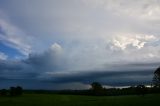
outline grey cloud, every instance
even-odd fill
[[[63,49],[59,44],[55,43],[54,43],[48,50],[43,53],[37,54],[30,54],[27,60],[24,60],[24,64],[25,63],[29,65],[35,69],[33,70],[36,70],[40,72],[47,71],[59,71],[63,70],[67,67],[65,63],[66,61],[63,55]]]
[[[45,88],[48,89],[51,87],[52,84],[56,86],[57,85],[62,86],[60,87],[65,88],[65,84],[68,88],[71,88],[72,83],[78,83],[88,85],[93,81],[97,81],[103,84],[103,85],[118,86],[127,86],[141,84],[150,84],[152,80],[154,70],[158,67],[159,63],[133,63],[127,64],[121,65],[123,64],[116,65],[114,64],[109,67],[105,67],[100,69],[84,70],[83,71],[79,70],[79,71],[75,70],[69,71],[70,70],[64,71],[66,70],[62,69],[63,66],[60,62],[58,66],[57,67],[57,63],[53,62],[51,65],[55,66],[53,67],[46,65],[48,64],[48,62],[45,66],[45,61],[46,63],[50,57],[51,59],[50,55],[47,54],[47,60],[44,59],[44,54],[34,55],[30,56],[28,59],[21,61],[16,62],[12,61],[0,61],[0,70],[1,77],[0,75],[1,80],[0,81],[4,83],[5,81],[9,81],[12,84],[21,84],[25,86],[26,88],[30,87],[37,88],[34,86],[35,87],[32,86],[33,82],[37,82],[34,84],[40,87],[40,89],[44,85],[45,85],[51,86]],[[29,83],[31,83],[30,85],[29,87]],[[26,86],[25,84],[26,81]],[[74,85],[77,86],[79,85]],[[59,89],[61,88],[56,88]]]
[[[0,81],[1,85],[0,83],[0,88],[9,88],[11,86],[17,86],[19,85],[23,86],[24,89],[38,89],[53,90],[57,90],[72,89],[86,89],[90,88],[90,85],[77,82],[71,83],[59,83],[61,84],[51,82],[38,80],[28,79],[1,79]]]
[[[43,53],[37,54],[30,54],[28,58],[27,59],[17,60],[0,60],[0,72],[1,76],[7,79],[36,79],[36,78],[39,74],[49,71],[55,72],[53,71],[59,71],[64,70],[65,66],[63,62],[65,62],[65,60],[61,57],[63,57],[62,53],[63,51],[60,45],[56,44],[53,44],[48,50]]]
[[[110,69],[102,70],[86,70],[86,72],[75,72],[57,73],[50,73],[46,76],[49,76],[43,79],[44,81],[45,79],[52,82],[61,83],[76,82],[80,82],[88,84],[93,83],[91,82],[96,81],[100,82],[105,85],[118,86],[127,86],[139,84],[150,84],[152,80],[154,69],[150,68],[152,69],[134,69],[126,70],[125,68],[123,69],[119,68],[121,69],[114,70]]]
[[[2,60],[4,61],[0,61],[0,77],[4,78],[5,79],[24,79],[29,78],[33,78],[39,73],[32,72],[33,70],[30,66],[26,64],[22,61],[16,61],[6,60]]]

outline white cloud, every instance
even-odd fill
[[[55,55],[61,55],[63,52],[63,48],[61,47],[62,46],[57,43],[55,43],[51,45],[50,50],[55,53],[57,54]]]
[[[0,60],[5,60],[9,57],[7,55],[2,52],[0,52]]]
[[[135,49],[140,49],[144,47],[146,43],[149,43],[154,42],[160,39],[157,38],[153,35],[136,34],[118,34],[117,36],[113,38],[112,43],[111,41],[112,45],[111,48],[113,49],[120,48],[118,49],[124,50],[130,48],[130,46],[133,47],[137,48]]]
[[[1,31],[0,35],[0,39],[2,43],[8,46],[16,49],[24,55],[28,55],[31,51],[31,46],[30,46],[28,41],[29,41],[31,37],[30,37],[27,35],[21,30],[12,24],[8,22],[0,17],[0,31]]]
[[[88,5],[88,6],[90,5],[94,7],[95,8],[102,8],[106,10],[108,10],[113,12],[113,14],[120,15],[124,15],[131,16],[131,17],[144,19],[151,20],[159,20],[160,14],[160,1],[156,0],[127,0],[128,1],[124,0],[88,0],[84,0],[84,3]]]

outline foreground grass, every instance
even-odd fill
[[[134,95],[130,96],[104,96],[100,97],[92,96],[87,96],[69,95],[63,95],[45,94],[24,94],[23,96],[17,97],[0,97],[0,106],[157,106],[155,105],[160,106],[159,97],[160,99],[160,94],[154,94],[142,96],[138,96]]]

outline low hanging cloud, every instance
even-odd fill
[[[152,82],[153,74],[152,76],[153,72],[151,69],[145,70],[131,70],[127,72],[125,69],[114,71],[116,70],[109,70],[105,69],[107,70],[100,70],[84,72],[76,72],[58,73],[47,73],[48,78],[47,76],[48,81],[56,83],[67,83],[80,82],[86,84],[90,84],[95,81],[102,83],[103,85],[118,86],[128,86],[140,84],[149,84]],[[70,74],[71,73],[73,74]]]

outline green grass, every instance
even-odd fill
[[[17,97],[0,97],[0,106],[160,106],[159,97],[160,99],[160,94],[154,94],[142,96],[131,95],[131,96],[94,96],[87,96],[69,95],[64,95],[46,94],[24,94],[23,96]]]

